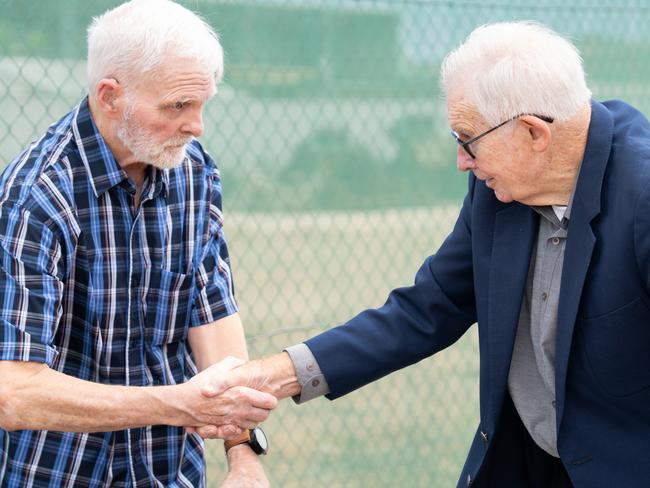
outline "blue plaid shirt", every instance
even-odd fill
[[[134,205],[135,187],[118,165],[96,127],[85,100],[21,153],[5,170],[0,181],[0,360],[34,361],[71,376],[98,383],[142,386],[179,384],[188,380],[196,371],[186,340],[189,327],[204,325],[236,312],[227,248],[222,231],[220,176],[215,164],[196,140],[190,144],[182,165],[170,171],[149,167],[138,209]],[[0,480],[2,487],[202,486],[206,483],[202,440],[195,434],[188,436],[181,427],[153,426],[145,428],[103,433],[68,433],[48,431],[0,431]]]

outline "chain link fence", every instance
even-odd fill
[[[252,357],[271,354],[348,318],[364,308],[379,306],[392,288],[410,283],[421,261],[436,249],[453,224],[465,189],[465,177],[454,170],[455,146],[449,134],[436,78],[442,57],[478,25],[497,20],[534,19],[572,38],[581,49],[595,99],[622,98],[650,114],[650,4],[646,1],[528,0],[488,1],[384,0],[195,0],[182,2],[203,15],[220,33],[226,53],[226,77],[217,97],[208,105],[203,143],[220,164],[224,183],[224,208],[241,313],[245,323]],[[451,349],[334,402],[320,399],[299,407],[285,401],[265,424],[272,445],[264,462],[273,487],[453,487],[478,421],[478,354],[476,330],[472,330]],[[84,97],[85,28],[92,17],[120,2],[104,0],[50,0],[46,2],[0,0],[0,163],[3,167],[32,139]],[[209,486],[218,486],[226,470],[220,442],[207,443]]]

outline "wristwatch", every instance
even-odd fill
[[[267,454],[268,450],[268,440],[263,430],[259,427],[256,427],[251,430],[246,430],[241,434],[235,438],[229,439],[224,442],[224,446],[226,453],[231,448],[237,445],[247,443],[256,454],[261,455]]]

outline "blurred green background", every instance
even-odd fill
[[[364,308],[380,305],[392,288],[410,283],[421,261],[436,249],[454,222],[465,188],[465,176],[455,170],[455,145],[449,134],[437,79],[440,60],[476,26],[496,20],[533,19],[546,24],[574,40],[583,53],[589,83],[597,99],[622,98],[650,114],[650,1],[496,0],[492,1],[376,0],[195,0],[180,2],[202,14],[219,33],[226,52],[226,75],[217,97],[208,105],[203,143],[219,163],[223,177],[226,222],[240,308],[246,327],[252,357],[271,354],[348,318]],[[285,401],[266,424],[272,452],[263,460],[273,487],[453,487],[478,420],[478,356],[476,330],[472,330],[450,350],[332,403],[322,398],[300,407]],[[0,165],[4,166],[32,139],[84,97],[85,28],[92,17],[121,2],[104,0],[0,0]],[[219,486],[226,469],[220,441],[207,443],[209,486]]]

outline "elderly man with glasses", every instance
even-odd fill
[[[458,486],[509,488],[599,488],[648,486],[650,478],[646,470],[650,432],[650,123],[638,110],[618,100],[602,103],[591,100],[577,48],[553,31],[531,22],[498,23],[477,28],[443,63],[441,81],[446,96],[448,117],[458,147],[457,164],[460,171],[469,171],[468,192],[453,231],[435,254],[425,259],[412,286],[394,290],[383,307],[362,312],[353,319],[270,358],[254,361],[238,369],[243,384],[262,377],[276,397],[295,396],[300,402],[322,394],[333,400],[402,367],[408,366],[452,344],[476,322],[479,330],[480,366],[480,422]]]

